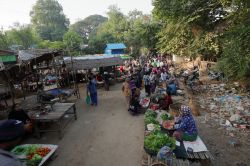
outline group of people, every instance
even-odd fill
[[[179,85],[178,81],[174,73],[174,66],[172,61],[166,58],[158,57],[156,58],[150,58],[139,64],[140,60],[134,60],[127,64],[126,68],[127,68],[129,76],[123,84],[122,90],[126,100],[128,108],[128,110],[134,113],[138,113],[141,107],[139,103],[140,92],[144,86],[145,92],[149,98],[154,92],[155,94],[156,87],[160,85],[166,89],[165,98],[158,100],[159,108],[163,110],[168,110],[170,105],[173,104],[172,98],[171,96],[177,94],[177,89]],[[177,140],[194,141],[198,137],[198,132],[190,107],[185,105],[181,105],[179,109],[179,114],[176,118],[175,125],[175,131],[173,135]]]
[[[171,96],[171,95],[176,94],[178,83],[174,76],[174,74],[170,73],[170,70],[173,66],[171,61],[165,58],[159,57],[157,58],[150,58],[147,60],[142,61],[140,60],[133,60],[129,63],[126,63],[125,66],[128,72],[128,77],[125,81],[123,85],[123,92],[127,103],[128,109],[129,110],[133,112],[139,112],[140,108],[139,101],[140,94],[140,90],[144,87],[145,88],[145,92],[149,98],[150,95],[155,92],[157,86],[161,84],[166,87],[167,87],[167,91],[166,100],[168,104],[164,106],[167,107],[172,103]],[[131,109],[131,108],[135,108],[136,109]]]

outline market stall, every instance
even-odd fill
[[[162,163],[162,165],[189,165],[193,162],[208,162],[213,159],[213,157],[202,140],[199,135],[196,140],[192,141],[177,141],[173,136],[174,131],[176,131],[176,119],[180,113],[179,107],[183,104],[177,103],[170,105],[170,110],[163,110],[159,108],[158,102],[163,96],[163,92],[159,89],[155,95],[151,96],[151,102],[149,108],[145,113],[145,129],[144,148],[148,158],[144,165],[149,165],[157,163]]]
[[[52,156],[56,151],[58,147],[57,145],[43,144],[24,144],[22,145],[16,146],[15,148],[10,151],[14,154],[15,154],[17,158],[21,160],[25,165],[30,166],[41,166],[45,164]]]
[[[122,65],[124,61],[123,58],[122,59],[120,55],[87,55],[83,56],[79,56],[75,57],[72,58],[73,62],[71,62],[71,57],[64,57],[64,61],[65,61],[67,67],[70,68],[73,66],[73,69],[76,70],[90,69],[95,68],[106,67],[111,66]]]

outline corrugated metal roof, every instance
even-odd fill
[[[47,54],[51,54],[59,52],[58,50],[46,49],[36,49],[32,50],[21,50],[18,52],[19,58],[19,60],[24,61],[29,61],[36,58],[43,56]]]
[[[127,47],[122,43],[110,43],[106,45],[106,50],[110,50],[119,49],[124,49]]]
[[[110,66],[119,65],[123,64],[124,60],[121,57],[121,55],[101,55],[103,56],[97,55],[89,55],[85,56],[73,57],[73,65],[74,69],[79,70],[86,69],[90,69],[94,68]],[[64,60],[67,66],[71,67],[71,57],[64,57]]]

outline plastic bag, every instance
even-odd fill
[[[157,155],[157,158],[160,160],[164,160],[165,162],[168,166],[172,166],[174,164],[172,163],[173,157],[173,153],[170,147],[166,146],[165,146],[161,148]]]
[[[85,101],[87,105],[90,105],[91,103],[91,99],[89,95],[88,96],[87,94],[86,99]]]

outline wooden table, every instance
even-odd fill
[[[75,104],[73,103],[56,103],[52,105],[52,111],[49,112],[43,115],[39,114],[37,114],[31,118],[35,121],[35,132],[39,139],[42,132],[58,132],[60,140],[62,137],[62,131],[63,127],[62,125],[62,121],[65,115],[69,115],[70,114],[74,115],[74,119],[77,120],[77,116]],[[42,129],[39,127],[39,123],[43,122],[41,123],[55,122],[56,125],[57,123],[57,128],[55,129]]]

